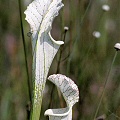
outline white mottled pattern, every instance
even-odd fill
[[[55,74],[48,77],[48,79],[56,85],[61,91],[65,100],[66,100],[66,102],[69,107],[73,106],[77,101],[78,103],[79,97],[79,93],[77,85],[69,78],[64,75],[59,74]]]
[[[55,84],[60,90],[63,95],[64,98],[67,104],[67,107],[66,108],[56,109],[49,109],[45,111],[45,115],[48,115],[49,116],[49,120],[72,120],[72,107],[77,101],[78,103],[79,97],[79,91],[77,85],[69,78],[64,75],[58,74],[54,74],[50,76],[49,75],[48,80],[49,80]]]

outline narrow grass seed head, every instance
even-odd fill
[[[109,11],[110,10],[110,6],[105,4],[102,6],[102,9],[105,11]]]
[[[64,29],[66,31],[70,30],[69,29],[69,27],[65,26]]]
[[[101,34],[99,31],[95,31],[94,30],[93,35],[95,38],[100,38]]]
[[[120,50],[120,43],[116,43],[114,46],[114,47],[117,51]]]

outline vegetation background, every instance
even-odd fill
[[[93,120],[94,115],[97,107],[107,74],[110,68],[115,52],[114,47],[115,43],[120,42],[120,0],[63,0],[64,6],[60,12],[59,16],[54,20],[52,32],[53,38],[57,40],[64,40],[64,26],[68,26],[69,29],[65,37],[65,45],[61,49],[54,60],[50,70],[49,74],[52,74],[58,72],[68,76],[73,79],[78,86],[80,91],[80,99],[78,103],[73,107],[73,120]],[[27,118],[26,106],[29,101],[28,86],[25,61],[25,58],[21,33],[20,19],[19,14],[18,0],[0,0],[0,120],[26,120]],[[98,116],[106,115],[106,120],[120,120],[120,54],[119,51],[113,66],[102,102],[99,111]],[[53,86],[53,84],[47,81],[46,87],[44,95],[43,102],[41,117],[41,120],[45,120],[48,118],[44,116],[44,111],[49,108],[54,108],[61,107],[62,102],[59,98],[56,90]],[[27,58],[29,70],[29,77],[31,82],[31,75],[32,59],[31,42],[31,38],[26,35],[30,30],[29,26],[25,19],[24,11],[31,0],[21,0],[22,8],[22,14],[26,46]],[[102,9],[102,5],[106,4],[110,6],[110,10],[107,12]],[[99,31],[102,35],[98,38],[94,37],[93,34],[94,31]]]

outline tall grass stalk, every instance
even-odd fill
[[[101,105],[104,95],[108,81],[109,81],[109,77],[112,69],[112,67],[115,61],[117,54],[117,49],[116,51],[112,61],[111,65],[106,78],[104,84],[102,93],[97,107],[96,112],[95,110],[94,120],[96,120],[97,115]]]
[[[30,88],[30,82],[28,68],[28,64],[27,59],[26,48],[25,41],[24,32],[22,18],[22,13],[21,4],[21,0],[18,0],[19,5],[19,9],[20,21],[21,30],[22,38],[23,46],[24,52],[25,64],[26,68],[27,80],[28,86],[29,98],[30,102],[32,98],[31,97],[31,88],[30,90],[31,86]]]
[[[67,71],[66,69],[67,72],[68,77],[70,73],[70,65],[72,58],[73,57],[75,48],[77,44],[77,41],[80,40],[80,34],[82,33],[78,32],[76,33],[76,37],[75,38],[72,42],[72,48],[70,50],[69,59],[68,57],[67,66]],[[77,14],[78,18],[79,18],[77,22],[75,23],[77,23],[76,27],[76,31],[81,31],[80,30],[83,24],[84,20],[86,16],[89,11],[92,1],[93,0],[90,0],[84,13],[82,18],[79,17],[81,16]],[[71,18],[70,23],[73,18],[72,15],[73,17],[73,11],[70,11],[70,20]],[[73,10],[70,8],[73,8],[73,4],[71,0],[70,2],[69,5],[70,3],[69,10]],[[70,31],[70,38],[72,38],[72,32],[74,31]],[[78,11],[80,11],[79,8]],[[79,3],[80,5],[80,0]]]
[[[58,60],[57,69],[56,74],[60,72],[60,64],[62,60],[62,54],[64,50],[64,44],[63,44],[60,49],[60,52]],[[62,42],[63,41],[65,44],[66,34],[68,30],[64,30],[64,32],[62,36],[63,36]]]

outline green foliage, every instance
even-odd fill
[[[80,101],[74,106],[73,111],[73,120],[93,120],[94,115],[98,104],[101,93],[103,89],[103,85],[105,80],[113,58],[115,51],[113,47],[116,42],[120,42],[120,0],[107,1],[83,0],[63,0],[65,6],[60,13],[61,15],[56,18],[53,25],[52,33],[53,37],[57,40],[63,39],[64,26],[68,26],[69,30],[66,34],[61,60],[59,68],[59,72],[68,76],[73,79],[78,86],[80,91]],[[23,48],[22,39],[20,29],[20,21],[19,16],[18,1],[10,0],[12,1],[4,0],[0,0],[0,37],[1,35],[0,44],[0,112],[1,120],[26,120],[27,117],[26,106],[29,101],[28,89],[26,72],[25,65]],[[118,53],[117,57],[111,71],[110,77],[99,111],[98,116],[106,114],[108,120],[116,120],[120,115],[120,80],[120,54]],[[41,120],[46,120],[46,116],[43,116],[45,110],[49,108],[54,108],[61,107],[59,98],[56,89],[52,92],[53,85],[47,81],[41,112]],[[32,54],[30,37],[27,36],[29,29],[28,23],[24,21],[25,16],[23,14],[23,20],[25,35],[25,39],[27,51],[27,57],[29,69],[29,76],[31,79]],[[58,61],[60,51],[54,60],[49,74],[56,73],[57,69]],[[101,9],[103,4],[108,4],[110,7],[110,11],[106,12]],[[96,38],[92,35],[94,31],[98,31],[102,34],[100,38]],[[25,1],[22,0],[22,11],[24,11],[27,5],[25,5]],[[54,98],[51,101],[51,96]]]

